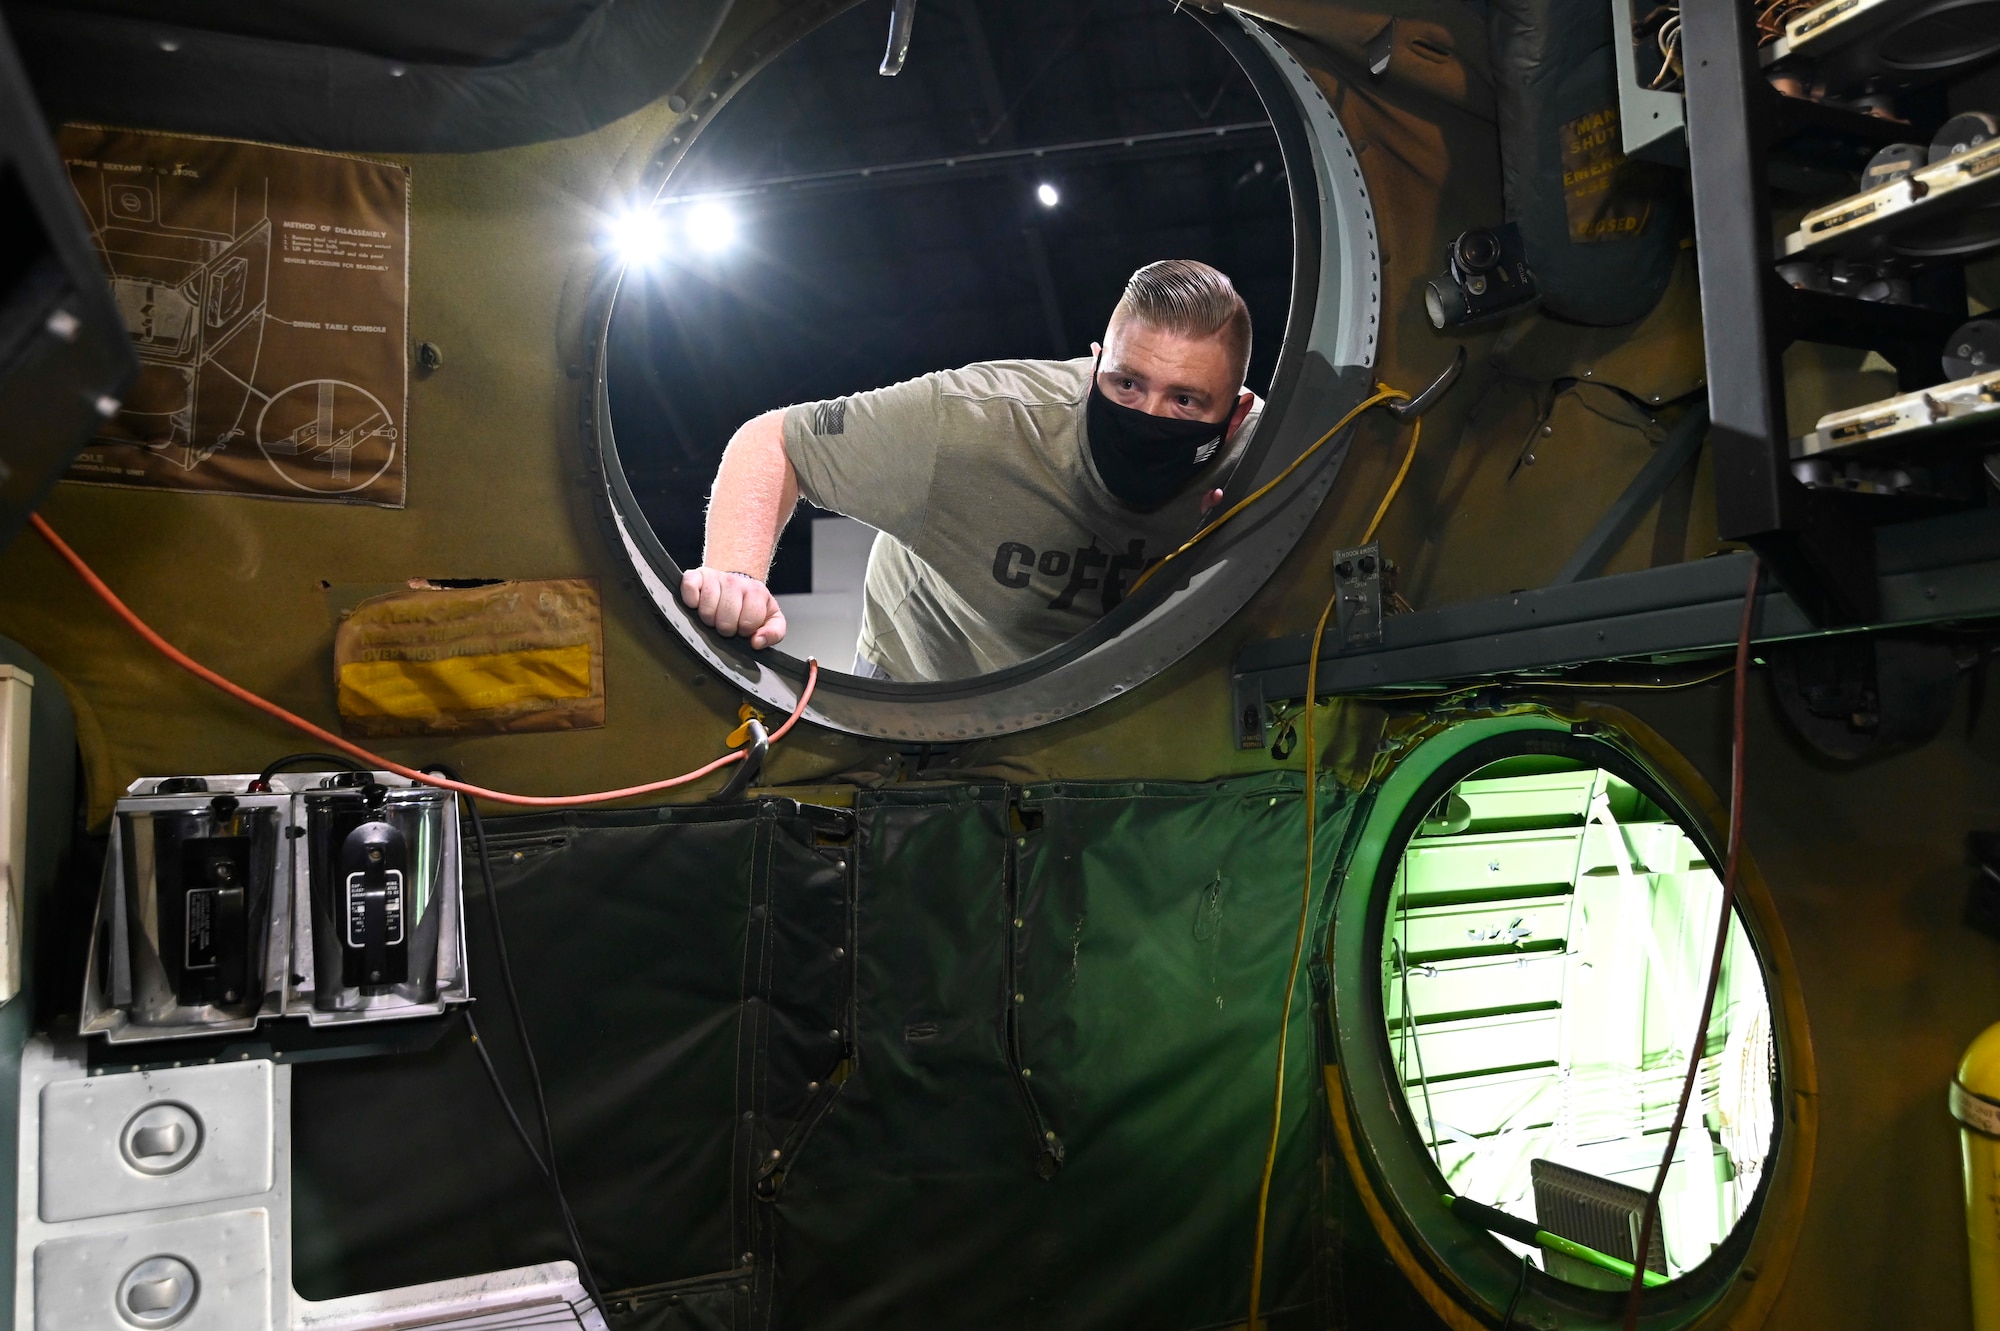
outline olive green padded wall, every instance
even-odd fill
[[[602,1286],[628,1295],[621,1326],[690,1327],[709,1317],[795,1328],[1209,1327],[1240,1318],[1247,1294],[1256,1188],[1268,1130],[1280,997],[1303,886],[1304,799],[1295,773],[1219,781],[932,785],[864,793],[853,810],[814,808],[771,796],[743,806],[500,818],[488,826],[515,969],[550,1091],[565,1177]],[[543,1260],[562,1249],[552,1210],[487,1088],[455,1018],[439,1046],[420,1056],[298,1066],[294,1074],[301,1292],[319,1298]],[[1284,1139],[1273,1197],[1266,1306],[1284,1327],[1310,1328],[1395,1298],[1364,1241],[1345,1257],[1334,1246],[1354,1205],[1324,1155],[1328,1135],[1310,990],[1303,983],[1292,1007]],[[482,1037],[511,1077],[522,1066],[491,978],[478,1011]],[[1321,803],[1320,877],[1331,868],[1354,800],[1336,793]],[[493,966],[483,893],[470,909],[475,979]],[[357,1122],[386,1127],[357,1152]]]

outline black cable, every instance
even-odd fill
[[[323,752],[308,751],[287,754],[269,763],[261,770],[257,779],[257,786],[268,789],[271,777],[281,769],[303,762],[330,764],[348,771],[364,771],[369,770],[350,757]]]
[[[546,1180],[550,1171],[515,1109],[486,1047],[479,1034],[471,1006],[466,1006],[463,1012],[471,1039],[503,1108],[536,1169]]]
[[[1636,1331],[1644,1276],[1653,1235],[1658,1223],[1660,1201],[1699,1076],[1732,924],[1742,844],[1745,771],[1747,688],[1756,604],[1762,570],[1761,560],[1753,555],[1740,624],[1733,684],[1728,815],[1725,862],[1721,885],[1719,919],[1703,999],[1677,1107],[1644,1212],[1633,1257],[1634,1270],[1627,1296],[1623,1325],[1626,1331]]]
[[[1529,1255],[1524,1252],[1521,1256],[1522,1270],[1514,1292],[1507,1307],[1498,1331],[1509,1331],[1513,1326],[1514,1315],[1527,1285],[1530,1264]]]
[[[474,800],[461,794],[460,803],[471,822],[494,939],[498,966],[533,1089],[543,1142],[543,1152],[536,1153],[531,1139],[514,1108],[467,1011],[468,1026],[492,1084],[532,1161],[548,1182],[558,1206],[582,1282],[602,1315],[609,1312],[591,1267],[559,1174],[552,1125],[543,1083],[512,971],[482,816]],[[458,781],[460,775],[446,767],[436,765],[425,769]]]
[[[543,1136],[545,1171],[563,1218],[582,1280],[601,1314],[609,1311],[587,1258],[576,1221],[560,1177],[550,1115],[544,1087],[511,968],[482,816],[472,798],[460,795],[462,806],[469,812],[475,836],[483,884],[495,938],[497,961],[529,1073]]]

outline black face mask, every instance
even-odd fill
[[[1226,424],[1155,416],[1113,402],[1100,391],[1094,363],[1087,407],[1086,432],[1092,460],[1099,476],[1111,494],[1127,506],[1142,512],[1153,512],[1169,503],[1213,460],[1220,447]]]

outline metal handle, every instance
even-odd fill
[[[183,1285],[178,1277],[169,1276],[155,1280],[135,1282],[127,1292],[126,1303],[129,1311],[140,1314],[155,1314],[167,1311],[181,1301]]]
[[[752,719],[747,722],[749,739],[745,758],[727,784],[709,799],[709,803],[726,803],[738,800],[759,776],[769,745],[767,730],[759,720]]]
[[[1400,420],[1408,421],[1425,413],[1452,387],[1460,376],[1467,362],[1467,355],[1464,345],[1459,345],[1451,364],[1431,384],[1409,401],[1387,403],[1388,410]]]
[[[178,1122],[140,1128],[133,1134],[131,1146],[133,1155],[145,1159],[174,1155],[179,1152],[185,1140],[185,1131]]]

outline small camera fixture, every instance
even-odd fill
[[[1518,225],[1510,222],[1495,227],[1469,229],[1448,244],[1446,270],[1426,284],[1425,303],[1431,322],[1439,329],[1465,324],[1529,304],[1539,296],[1527,264]]]

